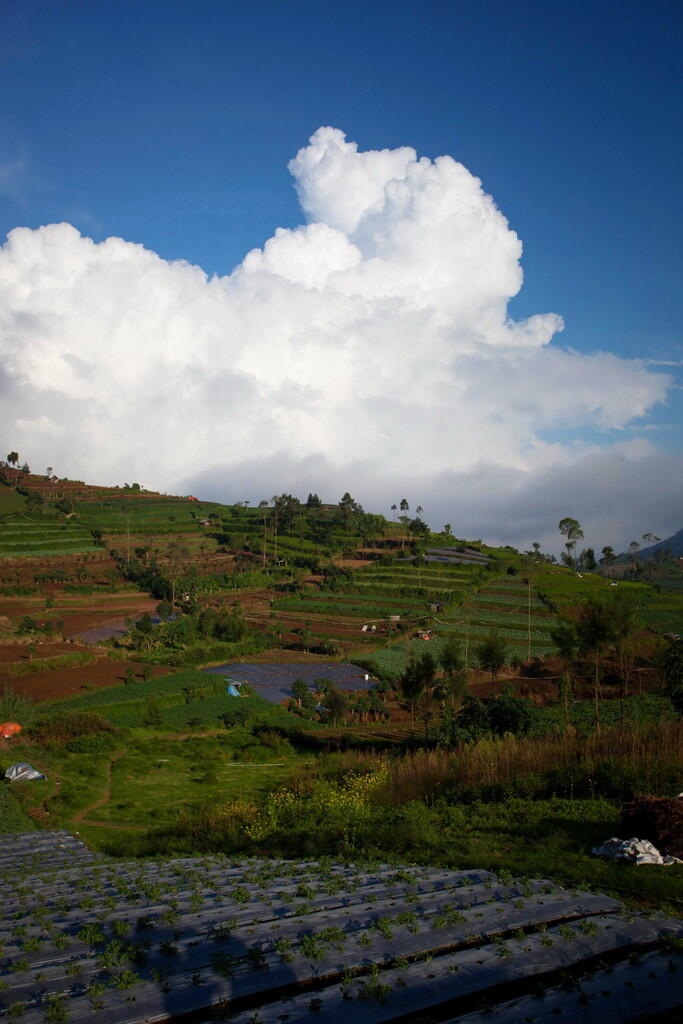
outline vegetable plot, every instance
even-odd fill
[[[570,892],[551,882],[503,880],[488,872],[257,859],[233,860],[223,856],[128,862],[96,857],[67,833],[32,833],[8,837],[0,854],[0,896],[5,913],[0,928],[0,1015],[31,1024],[46,1021],[100,1021],[104,1024],[163,1021],[228,1019],[238,1024],[321,1021],[371,1024],[411,1019],[477,1021],[484,1000],[495,1021],[554,1019],[560,1012],[575,1020],[626,1021],[634,1009],[629,994],[636,985],[639,1013],[671,1011],[683,998],[677,971],[683,968],[681,921],[631,916],[616,899],[596,893]]]

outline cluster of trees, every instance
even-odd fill
[[[562,555],[562,562],[567,566],[588,571],[595,571],[599,564],[606,567],[613,565],[619,558],[612,545],[605,545],[601,551],[602,557],[598,562],[593,547],[584,548],[577,556],[576,549],[577,542],[585,537],[579,521],[571,517],[564,517],[558,524],[559,531],[566,538],[565,551]],[[634,571],[639,570],[640,541],[632,540],[628,547],[628,552]],[[658,543],[661,538],[650,532],[645,532],[641,539],[649,546]],[[659,562],[665,561],[669,555],[666,549],[658,549],[654,554],[654,561]],[[533,543],[534,552],[539,553],[540,545]]]
[[[320,677],[314,681],[313,690],[301,679],[296,679],[292,685],[293,699],[290,703],[290,709],[303,717],[311,719],[317,713],[321,718],[336,727],[342,721],[348,718],[362,723],[381,720],[387,713],[382,697],[382,691],[374,691],[368,695],[350,695],[339,689],[330,680]]]
[[[257,634],[247,622],[237,606],[220,610],[206,609],[197,613],[174,615],[172,604],[165,600],[157,605],[157,614],[162,621],[156,625],[148,612],[136,621],[128,620],[126,624],[130,627],[129,638],[134,650],[147,651],[162,647],[180,649],[205,641],[234,642],[259,639],[266,643],[273,639],[261,632]]]
[[[554,643],[565,664],[567,674],[573,671],[577,658],[592,662],[595,725],[596,732],[600,732],[601,673],[605,657],[611,652],[618,660],[623,696],[627,696],[630,676],[635,654],[635,639],[639,626],[638,619],[639,597],[631,592],[619,589],[600,597],[592,597],[581,606],[576,619],[565,619],[550,633]]]

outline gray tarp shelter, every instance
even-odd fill
[[[28,781],[36,779],[46,779],[45,775],[34,768],[29,763],[23,762],[19,762],[10,766],[5,772],[5,778],[11,781]]]

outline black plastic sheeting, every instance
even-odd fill
[[[325,679],[332,683],[340,690],[357,691],[372,689],[376,683],[371,677],[367,678],[364,670],[350,663],[308,663],[263,664],[253,663],[230,663],[206,669],[204,671],[226,677],[226,687],[229,679],[238,682],[246,682],[252,687],[257,695],[271,702],[280,703],[292,696],[292,685],[295,680],[300,679],[307,683],[313,691],[315,679]]]

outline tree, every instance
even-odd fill
[[[507,658],[507,647],[504,641],[501,637],[494,633],[477,646],[476,653],[477,660],[481,669],[491,673],[491,677],[492,691],[496,680],[498,673],[506,662]]]
[[[339,503],[339,507],[343,513],[345,521],[347,521],[353,513],[363,512],[362,508],[352,497],[348,491],[343,496]]]
[[[600,661],[606,647],[615,641],[617,634],[612,614],[606,602],[591,598],[581,609],[576,625],[576,633],[578,640],[580,652],[586,656],[592,657],[594,664],[594,717],[596,733],[600,735],[600,699],[601,695],[600,672]]]
[[[612,546],[608,545],[602,548],[602,563],[605,567],[609,567],[611,565],[615,562],[617,557]]]
[[[318,509],[321,507],[322,503],[317,493],[309,493],[308,497],[306,501],[306,507],[310,509]]]
[[[394,521],[396,517],[397,506],[395,503],[391,505],[391,512],[392,510]]]
[[[631,557],[632,562],[634,570],[637,568],[640,545],[637,541],[634,540],[629,544],[628,551]]]
[[[460,641],[455,638],[451,638],[444,643],[439,654],[439,663],[443,671],[443,677],[437,690],[444,700],[449,700],[451,713],[453,712],[455,703],[461,703],[467,686],[467,678],[464,668],[464,662]]]
[[[430,532],[427,524],[423,520],[418,517],[409,521],[408,528],[409,533],[416,537],[422,536],[423,537],[428,537]]]
[[[340,718],[342,718],[348,707],[348,701],[346,696],[342,692],[331,685],[324,697],[322,704],[328,715],[333,726],[337,725]]]
[[[476,740],[489,731],[489,720],[486,708],[482,701],[473,695],[466,695],[463,704],[456,718],[457,727],[464,731],[469,740]]]
[[[561,534],[567,537],[567,543],[568,553],[570,560],[575,550],[576,544],[579,540],[583,539],[584,535],[579,523],[576,519],[569,517],[565,517],[558,523],[558,528]]]
[[[401,512],[405,514],[409,511],[409,503],[405,497],[400,500],[400,508]]]
[[[415,704],[425,690],[433,687],[437,667],[436,662],[430,652],[426,651],[417,656],[411,655],[404,671],[398,680],[399,688],[404,699],[410,705],[411,715],[411,728],[414,728],[414,714]]]
[[[619,668],[622,686],[622,698],[628,695],[628,690],[630,666],[630,657],[632,653],[632,642],[639,628],[638,614],[639,610],[639,596],[631,591],[618,589],[609,593],[605,600],[605,610],[610,618],[613,642],[619,661]]]
[[[451,523],[446,523],[443,528],[443,531],[447,536],[451,536],[452,530]]]
[[[292,692],[293,696],[296,701],[299,708],[302,708],[303,701],[310,691],[304,680],[300,679],[295,679],[292,685]]]
[[[594,572],[598,566],[595,557],[594,548],[588,547],[581,552],[581,564],[584,569],[589,572]]]
[[[330,680],[323,677],[317,677],[313,683],[314,691],[318,698],[319,702],[321,702],[327,693],[334,688],[334,684]]]
[[[510,693],[504,693],[489,705],[488,716],[491,728],[494,733],[501,736],[507,733],[511,733],[515,735],[522,735],[528,732],[532,722],[531,702],[525,699],[515,697]]]
[[[7,454],[7,463],[13,466],[15,470],[15,487],[18,480],[19,471],[17,467],[18,466],[19,456],[18,452],[12,451]]]

